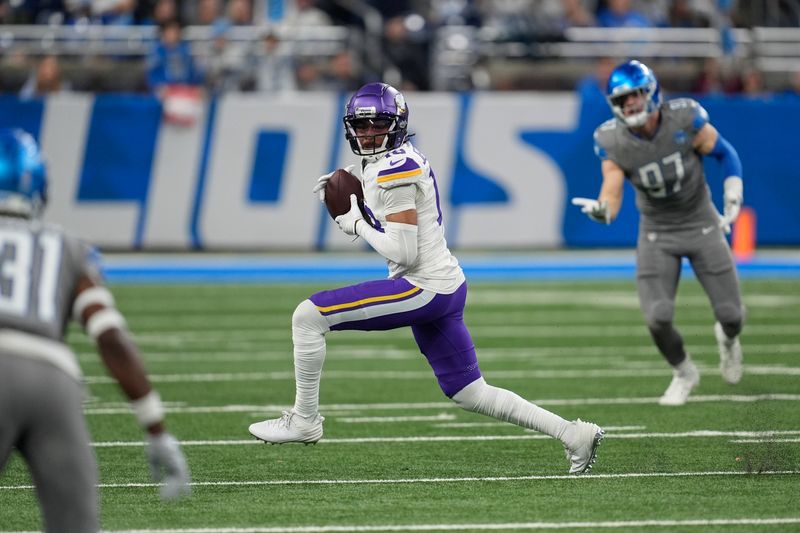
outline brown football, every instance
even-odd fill
[[[337,169],[328,181],[325,188],[325,203],[329,213],[333,219],[339,216],[347,213],[350,209],[350,195],[354,193],[359,201],[359,205],[363,215],[365,212],[363,205],[364,194],[361,184],[357,177],[343,169]]]

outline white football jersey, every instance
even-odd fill
[[[381,232],[386,226],[386,215],[410,209],[416,209],[418,230],[417,236],[418,254],[415,263],[409,268],[387,260],[391,279],[403,277],[413,284],[427,290],[447,294],[454,292],[466,279],[456,259],[449,250],[446,242],[437,183],[427,158],[408,141],[401,147],[385,154],[376,160],[372,158],[363,158],[361,177],[367,211],[372,225]],[[398,189],[407,186],[416,187],[414,205],[397,204]]]

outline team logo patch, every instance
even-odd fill
[[[404,97],[401,93],[395,95],[394,99],[398,114],[403,114],[406,110],[406,103]]]
[[[683,131],[677,131],[674,135],[674,139],[676,143],[677,144],[681,145],[686,143],[687,139],[686,133]]]

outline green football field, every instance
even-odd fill
[[[695,280],[685,279],[678,298],[676,322],[703,377],[689,405],[663,408],[656,403],[672,374],[652,344],[640,314],[633,281],[471,284],[466,316],[487,382],[509,389],[571,420],[578,417],[599,423],[607,432],[592,474],[571,477],[562,446],[553,439],[456,408],[442,395],[408,328],[390,332],[335,332],[330,335],[321,392],[326,437],[316,445],[264,445],[249,437],[247,425],[288,408],[295,398],[289,322],[295,305],[322,285],[290,286],[283,285],[117,286],[113,289],[168,410],[168,427],[183,443],[193,476],[193,496],[180,502],[162,503],[147,472],[141,433],[114,383],[108,378],[89,340],[76,330],[69,335],[87,377],[89,396],[86,409],[100,469],[103,529],[114,531],[292,532],[576,529],[690,531],[800,531],[800,280],[745,280],[742,285],[749,316],[743,338],[746,368],[741,384],[730,386],[720,378],[710,305]],[[16,454],[0,478],[0,530],[33,532],[41,527],[35,495],[23,463]]]

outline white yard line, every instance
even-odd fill
[[[453,402],[410,402],[406,403],[329,404],[324,404],[319,408],[323,414],[345,411],[352,412],[399,410],[417,410],[457,408]],[[246,412],[279,413],[283,410],[290,409],[291,405],[274,404],[270,405],[234,405],[212,406],[185,406],[167,402],[165,405],[167,413],[184,414],[213,413],[237,413]],[[538,405],[547,406],[612,405],[656,404],[660,397],[619,397],[613,398],[536,399],[530,401]],[[750,403],[760,401],[800,401],[800,394],[761,394],[759,395],[698,395],[689,397],[689,403],[724,402]],[[90,402],[83,411],[87,415],[114,415],[132,413],[129,406],[116,403],[104,404],[94,407]]]
[[[634,368],[602,369],[513,370],[488,370],[484,373],[488,379],[546,379],[627,378],[660,377],[670,375],[670,369],[665,365],[655,363],[651,366],[638,366]],[[234,382],[286,380],[295,380],[294,371],[275,371],[269,372],[206,373],[167,374],[150,374],[151,381],[158,383],[211,382]],[[434,375],[429,371],[401,370],[394,371],[370,370],[361,371],[355,370],[330,370],[323,373],[323,379],[372,380],[432,380]],[[800,376],[800,367],[791,367],[780,365],[745,365],[744,370],[745,374],[757,375]],[[117,384],[113,377],[105,376],[89,375],[84,378],[88,384]],[[716,372],[716,368],[698,364],[701,371]]]
[[[642,472],[611,474],[599,474],[595,473],[579,476],[566,474],[550,475],[463,477],[409,478],[383,479],[327,479],[305,480],[296,479],[243,481],[193,481],[190,485],[207,487],[224,486],[264,486],[287,485],[353,485],[372,484],[379,485],[412,484],[464,483],[483,482],[505,482],[555,480],[563,480],[567,481],[584,480],[650,478],[735,476],[752,475],[750,476],[800,475],[800,470],[783,470],[779,471],[766,471],[755,473],[740,471],[659,472]],[[136,488],[159,487],[158,483],[109,483],[97,485],[101,488]],[[34,485],[15,485],[11,486],[0,486],[0,490],[26,490],[33,489]]]
[[[324,438],[319,444],[331,445],[338,444],[363,444],[402,443],[409,444],[440,442],[472,442],[505,441],[550,440],[550,436],[538,433],[534,434],[488,435],[450,435],[428,436],[361,437],[343,438]],[[791,435],[800,435],[800,430],[742,431],[696,430],[680,432],[625,433],[609,432],[609,438],[618,439],[688,438],[718,438],[722,437],[737,438],[766,438]],[[181,446],[233,446],[263,444],[260,440],[253,439],[227,439],[223,440],[187,440],[181,441]],[[144,446],[144,441],[104,441],[91,443],[95,448],[111,448],[140,447]]]
[[[650,343],[633,346],[538,346],[526,348],[478,348],[479,360],[507,360],[534,359],[538,361],[550,358],[564,364],[585,364],[589,363],[606,364],[621,360],[630,365],[623,357],[642,357],[659,361],[655,347]],[[290,362],[292,358],[291,349],[281,350],[263,350],[263,346],[258,349],[245,352],[237,351],[181,352],[148,351],[142,355],[148,363],[197,362],[244,362],[283,361]],[[376,344],[343,345],[334,341],[327,349],[326,358],[338,360],[417,360],[423,357],[418,350],[394,348]],[[748,355],[800,355],[800,343],[766,344],[748,344],[744,347]],[[704,346],[693,346],[692,354],[718,354],[716,345],[709,344]],[[96,351],[79,352],[78,357],[81,362],[100,363]]]

